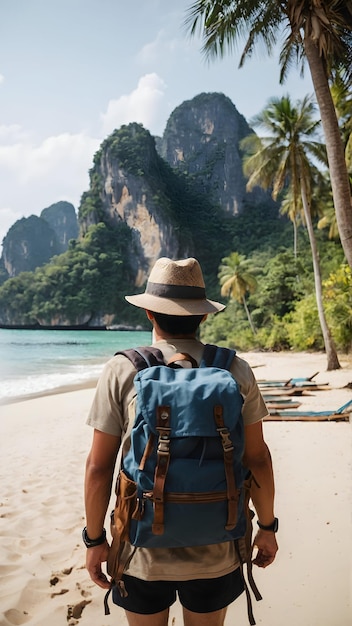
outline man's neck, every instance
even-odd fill
[[[188,340],[195,340],[196,338],[195,334],[190,334],[186,335],[182,334],[176,335],[172,335],[163,331],[160,329],[157,330],[154,328],[153,334],[155,342],[163,340],[170,341],[181,339]]]

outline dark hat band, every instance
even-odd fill
[[[151,295],[163,298],[176,299],[202,299],[202,300],[206,299],[205,288],[193,286],[171,285],[166,284],[154,283],[148,281],[145,293]]]

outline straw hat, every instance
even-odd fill
[[[192,258],[176,261],[163,257],[157,260],[151,271],[146,288],[145,293],[125,297],[130,304],[158,313],[183,316],[198,315],[204,315],[210,313],[215,313],[224,309],[225,305],[206,299],[205,286],[201,268],[197,260]]]

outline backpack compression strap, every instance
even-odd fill
[[[116,355],[121,354],[127,357],[138,371],[154,366],[159,365],[165,365],[165,363],[162,352],[158,349],[153,347],[140,347],[119,351],[114,354]]]
[[[228,516],[226,529],[231,530],[234,528],[237,522],[237,510],[240,493],[236,486],[233,468],[233,458],[234,448],[231,440],[229,431],[224,422],[222,405],[216,405],[214,408],[214,417],[216,425],[222,444],[227,488],[228,508]],[[204,350],[201,362],[199,367],[217,367],[221,369],[230,370],[233,359],[236,351],[210,344],[206,344]]]
[[[210,344],[206,344],[204,350],[203,356],[199,367],[207,367],[211,366],[216,367],[223,369],[230,370],[233,359],[237,351],[230,349]]]
[[[227,530],[231,530],[235,528],[237,521],[237,512],[240,493],[236,486],[235,477],[233,469],[234,455],[234,447],[230,437],[230,433],[224,422],[223,415],[223,409],[222,405],[216,405],[214,408],[214,418],[219,436],[220,436],[223,452],[224,463],[227,489],[228,511],[228,516],[227,523],[225,527]]]

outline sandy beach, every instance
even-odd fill
[[[92,434],[85,421],[94,393],[91,383],[84,388],[14,402],[0,407],[0,434],[2,445],[0,464],[1,493],[0,504],[0,626],[27,624],[31,626],[74,626],[122,626],[127,623],[121,610],[111,604],[111,616],[104,616],[103,599],[105,593],[90,581],[84,566],[85,550],[81,541],[81,530],[84,524],[83,485],[84,467]],[[258,626],[347,626],[352,623],[352,475],[351,423],[347,422],[268,422],[264,423],[265,437],[271,449],[276,479],[276,510],[280,520],[279,551],[276,562],[264,572],[255,567],[255,579],[263,596],[261,603],[254,602],[254,614]],[[300,397],[301,407],[311,410],[334,410],[352,399],[352,358],[340,357],[342,370],[326,372],[325,354],[249,353],[243,356],[253,367],[257,380],[273,380],[316,375],[314,381],[329,384],[329,390],[312,392],[312,395]],[[226,626],[247,624],[246,602],[243,596],[227,610]],[[176,603],[171,610],[169,624],[182,626],[181,607]]]

